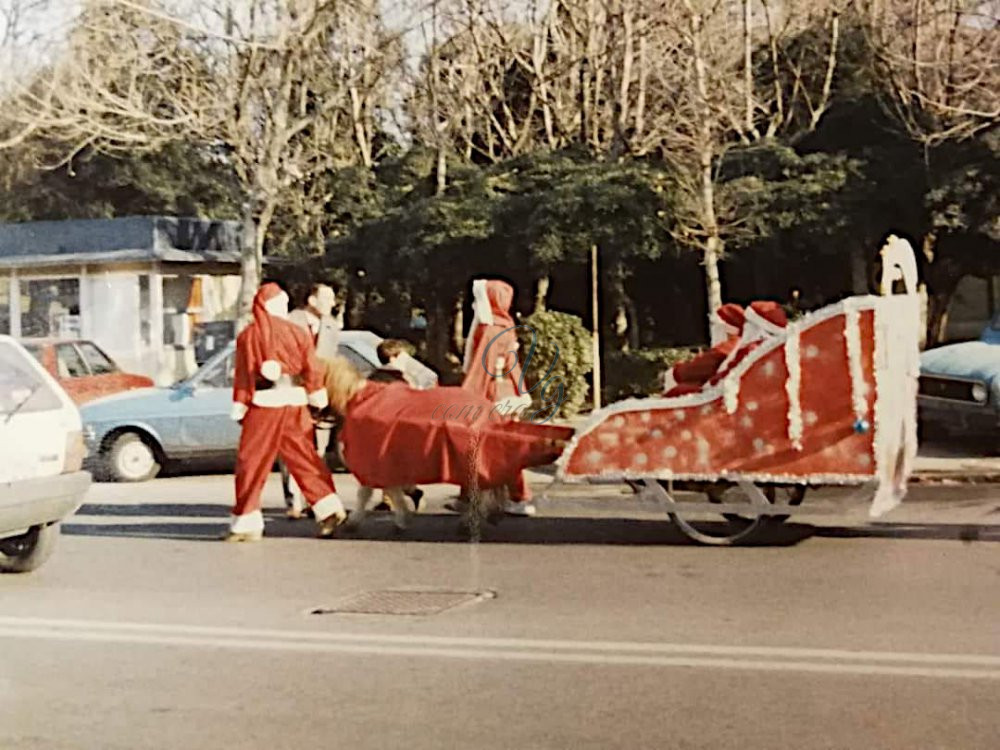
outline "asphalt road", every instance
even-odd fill
[[[908,748],[998,748],[1000,739],[1000,487],[917,487],[909,502],[874,525],[865,517],[862,499],[848,493],[827,493],[806,501],[812,514],[760,547],[712,550],[688,545],[650,509],[613,489],[554,489],[539,518],[505,520],[476,545],[465,542],[455,517],[439,510],[447,491],[432,491],[430,509],[402,539],[394,536],[388,518],[374,518],[357,537],[324,542],[311,538],[312,524],[281,519],[277,486],[268,486],[268,536],[261,544],[227,545],[214,542],[229,513],[230,476],[171,478],[141,485],[95,485],[79,515],[68,521],[53,559],[33,575],[0,577],[0,748],[7,750],[370,748]],[[359,592],[416,590],[416,604],[440,602],[430,592],[479,593],[478,599],[432,615],[311,613],[341,607]]]

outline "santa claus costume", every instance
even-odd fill
[[[785,311],[778,303],[770,301],[754,301],[745,310],[742,332],[737,344],[719,367],[717,372],[709,379],[708,384],[713,385],[718,383],[764,341],[771,337],[781,335],[787,326],[788,320]]]
[[[515,412],[531,404],[530,396],[522,391],[523,377],[517,354],[519,346],[515,329],[517,325],[510,313],[514,295],[514,288],[502,280],[473,280],[473,317],[466,343],[463,362],[464,378],[462,388],[497,405],[499,414]],[[510,489],[512,501],[505,510],[516,515],[535,515],[536,509],[531,500],[531,491],[520,476]],[[452,509],[460,509],[469,496],[463,487],[458,504],[451,505]]]
[[[277,285],[268,283],[260,288],[253,302],[253,322],[237,337],[232,417],[242,423],[235,479],[236,498],[227,541],[254,541],[262,538],[264,525],[261,509],[261,493],[277,456],[283,458],[319,522],[321,536],[329,536],[346,517],[343,505],[336,493],[331,473],[316,451],[312,423],[307,406],[322,409],[328,405],[328,396],[323,384],[323,366],[316,357],[311,338],[307,332],[287,320],[288,297]]]
[[[745,313],[740,305],[730,303],[720,306],[712,325],[719,329],[718,334],[713,335],[713,339],[721,339],[716,345],[690,360],[676,364],[663,375],[663,395],[668,398],[696,392],[703,388],[738,347],[743,330]]]

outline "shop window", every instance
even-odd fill
[[[0,334],[11,334],[12,330],[10,316],[10,307],[11,283],[9,278],[5,277],[0,277]]]
[[[150,289],[150,277],[147,275],[139,275],[139,282],[140,310],[140,339],[143,346],[150,346],[152,343],[152,315]]]
[[[66,339],[80,338],[79,279],[66,279],[22,280],[20,284],[21,298],[21,336],[26,337],[44,337]]]

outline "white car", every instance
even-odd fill
[[[90,474],[81,470],[86,453],[79,410],[53,377],[17,341],[6,335],[0,335],[0,486],[0,572],[27,572],[40,566],[50,555],[59,533],[59,522],[78,509],[91,482]]]

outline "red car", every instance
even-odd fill
[[[76,404],[80,405],[99,397],[135,389],[154,386],[154,381],[145,376],[122,372],[112,359],[91,341],[75,340],[24,339],[21,343],[61,385]]]

